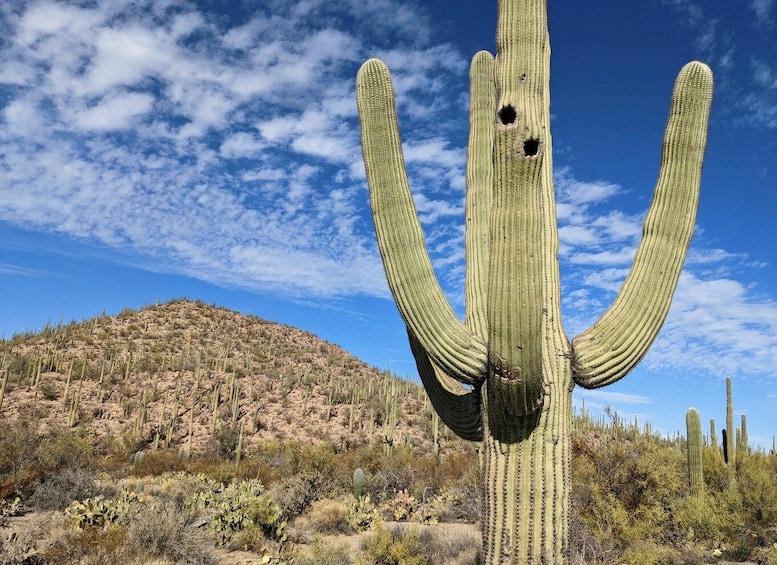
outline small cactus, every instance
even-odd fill
[[[354,472],[353,476],[354,488],[354,496],[357,500],[361,498],[363,493],[363,489],[365,478],[365,474],[361,468],[357,468]]]
[[[701,493],[704,485],[703,474],[702,443],[701,423],[698,411],[694,408],[690,408],[687,412],[686,416],[687,434],[687,450],[689,477],[689,484],[692,494],[697,495]]]
[[[731,376],[726,377],[726,432],[724,436],[725,445],[723,453],[727,454],[726,461],[731,467],[736,467],[736,448],[735,441],[736,437],[734,431],[733,407],[732,386]]]

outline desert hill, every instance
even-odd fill
[[[48,326],[40,332],[16,335],[0,342],[0,355],[4,384],[0,413],[6,419],[33,419],[45,427],[86,427],[102,438],[108,436],[141,450],[170,447],[193,451],[201,450],[215,434],[243,434],[241,449],[250,452],[251,446],[264,439],[293,439],[305,442],[329,442],[344,448],[374,441],[410,444],[424,452],[432,451],[436,417],[420,385],[368,366],[337,346],[301,330],[196,301],[177,300],[65,325]],[[440,424],[439,446],[459,441]]]

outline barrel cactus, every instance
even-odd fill
[[[447,302],[433,271],[407,179],[399,134],[394,91],[388,67],[376,58],[366,61],[358,72],[356,88],[363,153],[377,238],[389,286],[405,323],[421,379],[440,418],[462,438],[481,442],[483,493],[483,563],[563,563],[567,560],[570,504],[572,393],[575,383],[586,388],[602,387],[623,378],[643,357],[665,320],[693,232],[712,91],[712,77],[707,65],[693,61],[681,69],[673,92],[656,188],[632,268],[613,304],[591,328],[569,341],[562,326],[549,107],[550,52],[545,0],[500,0],[498,9],[497,56],[484,51],[475,55],[470,68],[470,129],[467,159],[465,314],[462,322]]]

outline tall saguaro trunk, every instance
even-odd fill
[[[592,327],[570,341],[561,324],[558,248],[549,113],[550,52],[545,0],[502,0],[499,4],[496,58],[484,51],[475,55],[470,70],[470,131],[467,160],[465,320],[459,320],[443,295],[429,259],[405,171],[390,73],[383,63],[373,58],[362,65],[357,78],[357,99],[362,131],[362,145],[376,232],[389,286],[405,323],[421,379],[440,418],[462,438],[482,442],[483,517],[482,524],[484,564],[563,563],[567,560],[571,478],[570,459],[571,394],[575,384],[590,388],[605,386],[625,376],[645,354],[666,317],[693,230],[713,81],[708,67],[695,61],[683,67],[675,86],[664,140],[658,181],[633,266],[613,304]]]

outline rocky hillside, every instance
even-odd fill
[[[5,384],[0,405],[0,417],[10,419],[32,419],[47,427],[87,427],[99,437],[109,436],[140,449],[169,446],[195,451],[203,448],[214,435],[243,432],[243,449],[262,439],[294,439],[313,442],[330,441],[342,447],[378,440],[390,444],[407,442],[426,452],[433,449],[434,414],[420,386],[370,367],[338,347],[304,331],[199,302],[178,300],[77,323],[48,327],[38,333],[19,335],[0,342],[0,366]],[[457,440],[443,429],[437,443],[444,447]]]

